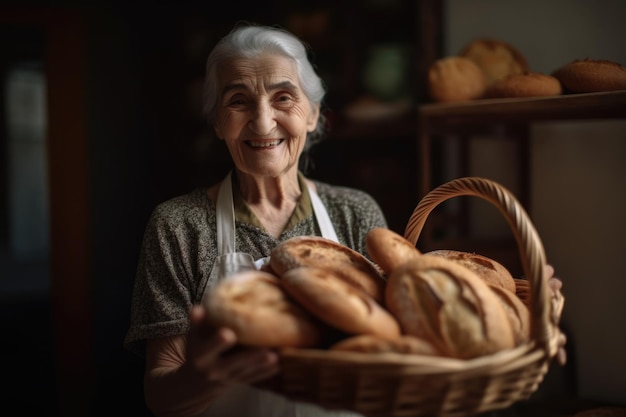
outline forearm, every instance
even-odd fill
[[[144,379],[145,400],[148,407],[153,414],[159,417],[164,416],[188,417],[200,415],[210,404],[225,389],[224,385],[209,381],[184,365],[174,368],[155,368],[146,372]]]
[[[179,417],[196,416],[204,411],[215,397],[219,395],[224,386],[213,374],[216,372],[211,360],[203,357],[187,357],[187,335],[175,336],[148,341],[146,345],[146,371],[144,377],[144,392],[146,404],[155,416],[175,416]]]
[[[278,372],[278,357],[274,351],[262,348],[248,348],[229,351],[237,342],[235,333],[225,328],[217,330],[202,327],[204,310],[200,308],[193,308],[190,313],[191,329],[187,334],[148,340],[146,344],[146,372],[144,378],[145,401],[148,407],[155,416],[179,417],[197,416],[205,411],[217,397],[234,384],[250,384],[270,378]]]

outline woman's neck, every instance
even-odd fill
[[[260,222],[269,234],[277,238],[281,235],[288,223],[302,193],[298,179],[298,172],[294,170],[293,174],[284,175],[279,177],[256,177],[238,172],[236,181],[244,201]]]

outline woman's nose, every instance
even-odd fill
[[[256,134],[261,136],[266,135],[271,133],[275,126],[274,113],[271,107],[268,103],[258,103],[256,108],[251,117],[249,124],[251,130]]]

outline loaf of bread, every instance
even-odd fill
[[[517,295],[499,286],[492,285],[491,287],[502,303],[512,328],[516,345],[519,345],[526,342],[530,339],[530,310]]]
[[[531,290],[529,281],[526,279],[514,278],[516,288],[515,293],[526,306],[530,309],[531,303]]]
[[[511,44],[500,39],[486,38],[479,38],[470,42],[461,49],[458,55],[472,61],[481,69],[485,76],[487,88],[489,87],[496,81],[515,74],[522,74],[529,71],[529,67],[525,56],[515,47]]]
[[[400,266],[388,278],[386,293],[387,308],[399,321],[403,334],[410,335],[426,340],[447,356],[465,359],[473,358],[516,346],[513,331],[507,315],[501,302],[489,286],[472,271],[446,258],[425,254]]]
[[[344,339],[329,347],[330,350],[370,353],[393,353],[435,356],[441,356],[441,354],[433,345],[426,341],[413,336],[404,335],[391,339],[370,335],[356,335]]]
[[[400,265],[405,262],[421,255],[421,252],[409,241],[401,235],[390,229],[386,228],[374,228],[369,231],[366,236],[366,245],[369,256],[383,271],[387,275],[389,274]]]
[[[551,75],[535,72],[526,72],[522,74],[513,74],[496,81],[488,88],[485,96],[488,98],[513,98],[553,96],[562,94],[562,86],[558,79]]]
[[[560,81],[566,92],[577,93],[606,92],[604,91],[626,90],[626,69],[619,63],[607,60],[582,59],[573,61],[556,70],[552,75]]]
[[[271,251],[269,263],[271,270],[281,278],[288,270],[303,266],[319,267],[324,266],[334,266],[338,269],[344,269],[344,278],[351,281],[365,291],[378,302],[384,302],[384,292],[385,278],[381,269],[371,261],[357,251],[334,241],[318,236],[297,236],[282,242]]]
[[[321,266],[304,266],[291,269],[285,272],[280,279],[286,291],[306,309],[312,314],[333,327],[350,334],[369,334],[386,338],[394,338],[400,336],[400,328],[396,318],[366,293],[353,285],[337,274],[338,270]]]
[[[455,250],[447,250],[444,249],[427,252],[429,255],[442,257],[453,261],[473,271],[476,275],[487,283],[504,288],[513,293],[516,293],[516,285],[514,279],[506,267],[497,261],[486,256],[475,253]]]
[[[430,67],[428,73],[428,87],[429,93],[433,101],[438,102],[461,102],[480,98],[484,95],[487,86],[484,73],[474,62],[466,58],[453,56],[437,59]]]
[[[237,273],[218,283],[212,291],[205,296],[203,303],[207,312],[207,322],[216,327],[227,326],[234,331],[240,344],[267,347],[315,347],[321,342],[320,321],[314,317],[286,294],[278,277],[263,271],[251,270]]]

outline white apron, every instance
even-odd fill
[[[344,411],[328,411],[312,404],[291,402],[284,397],[267,390],[262,390],[246,385],[236,385],[231,388],[213,402],[201,416],[224,417],[361,417],[360,414]],[[232,273],[248,269],[260,268],[269,258],[263,258],[255,261],[250,254],[235,251],[235,221],[232,188],[231,173],[229,173],[222,183],[219,190],[216,205],[217,235],[217,246],[218,256],[209,276],[205,290],[205,295],[218,282]],[[316,192],[308,185],[314,213],[323,237],[338,242],[336,234],[325,207]]]

